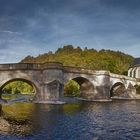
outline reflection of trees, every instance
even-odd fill
[[[81,104],[67,104],[63,106],[63,113],[69,115],[71,115],[79,113],[81,110]]]
[[[8,121],[7,121],[4,119],[3,114],[2,105],[0,105],[0,134],[8,134],[9,133],[9,129],[10,125],[9,125]]]
[[[32,105],[24,104],[23,106],[21,105],[17,106],[19,105],[13,104],[15,105],[5,106],[0,105],[0,134],[9,135],[16,135],[20,136],[23,135],[27,135],[31,134],[33,130],[32,113],[33,113],[32,111],[34,110]],[[26,114],[25,112],[26,110]]]
[[[0,134],[4,135],[8,135],[25,136],[30,135],[37,132],[38,134],[43,132],[44,133],[46,134],[47,133],[46,139],[53,139],[55,133],[56,127],[63,126],[64,124],[62,114],[64,115],[68,115],[70,116],[76,114],[80,111],[80,104],[70,105],[63,105],[65,106],[60,105],[56,105],[40,104],[35,104],[19,103],[15,103],[17,104],[7,105],[2,105],[0,109],[0,112],[3,112],[0,118]]]

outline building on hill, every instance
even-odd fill
[[[128,76],[136,78],[140,78],[140,58],[135,58],[133,62],[128,71]]]

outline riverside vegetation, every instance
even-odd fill
[[[54,53],[50,51],[50,52],[39,55],[37,57],[29,56],[25,57],[20,63],[37,63],[56,62],[60,62],[64,65],[66,66],[81,67],[89,69],[98,70],[109,70],[110,72],[120,74],[127,75],[127,71],[129,67],[134,59],[133,57],[127,54],[123,53],[119,51],[105,50],[103,49],[98,51],[95,49],[88,49],[86,46],[83,50],[79,47],[74,47],[71,45],[67,45],[62,48],[58,48]],[[4,90],[9,93],[31,93],[35,92],[33,88],[34,87],[32,87],[26,83],[21,81],[15,81],[5,86]],[[69,82],[65,87],[65,95],[70,96],[70,95],[75,96],[79,95],[80,86],[74,81],[69,81]]]

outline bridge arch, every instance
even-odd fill
[[[1,97],[3,92],[3,88],[7,85],[12,82],[19,81],[25,82],[26,83],[30,85],[34,90],[35,91],[34,96],[36,96],[38,92],[38,89],[36,85],[33,81],[22,78],[11,78],[13,79],[9,79],[2,84],[0,88],[0,97]]]
[[[117,82],[113,84],[110,90],[110,97],[118,97],[122,95],[125,91],[126,90],[125,85],[125,84],[121,82]]]
[[[80,98],[86,99],[90,99],[94,97],[92,96],[96,96],[94,94],[94,90],[95,88],[93,84],[90,80],[86,78],[81,76],[77,76],[77,77],[70,78],[65,85],[71,80],[72,80],[79,84],[80,88]]]

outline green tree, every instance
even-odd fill
[[[5,91],[7,93],[16,94],[20,93],[25,94],[34,94],[35,92],[35,91],[34,87],[33,87],[27,83],[22,81],[15,81],[13,82],[12,82],[6,85],[3,89],[3,91]]]
[[[71,80],[65,85],[64,90],[64,95],[67,96],[79,96],[80,94],[80,87],[78,83],[73,80]]]

